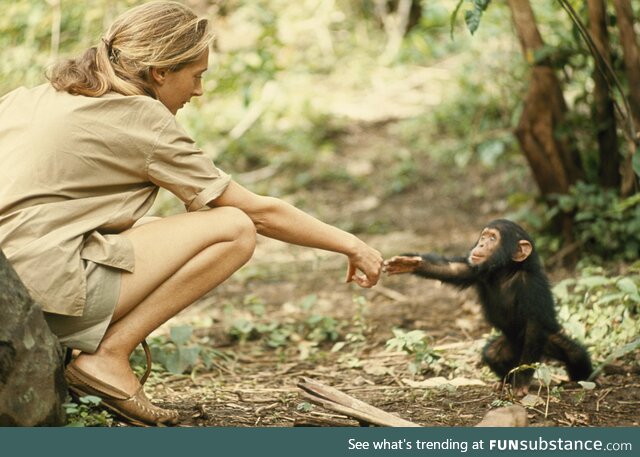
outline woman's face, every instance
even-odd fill
[[[203,94],[202,85],[202,76],[208,67],[208,62],[209,52],[207,49],[197,60],[183,67],[177,71],[171,71],[164,69],[152,68],[151,73],[153,86],[157,97],[174,115],[194,96],[200,96]]]

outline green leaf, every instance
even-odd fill
[[[79,413],[80,410],[75,405],[73,406],[65,406],[65,413],[68,415]]]
[[[578,381],[578,385],[579,384],[586,390],[591,390],[595,389],[596,385],[594,382],[584,381]]]
[[[639,178],[640,176],[640,144],[639,144],[632,158],[632,167],[635,173]]]
[[[544,385],[548,387],[551,383],[551,378],[552,378],[550,369],[545,365],[541,365],[537,370],[537,375],[543,384]]]
[[[465,12],[465,22],[469,30],[472,35],[476,32],[479,26],[481,17],[482,16],[482,12],[476,9]]]
[[[603,276],[590,276],[586,277],[578,279],[578,284],[591,288],[602,286],[607,284],[611,281],[609,279]]]
[[[302,402],[297,405],[296,409],[299,411],[305,412],[309,412],[313,410],[314,406],[311,404],[307,402]]]
[[[301,310],[302,308],[305,312],[309,310],[316,304],[317,300],[317,295],[315,294],[311,294],[306,296],[300,304]]]
[[[598,367],[590,376],[588,380],[595,379],[605,366],[612,362],[612,361],[640,348],[640,338],[637,339],[613,351]]]
[[[569,284],[566,280],[560,282],[555,285],[552,289],[553,294],[558,300],[563,301],[567,300],[570,297],[568,288]]]
[[[100,397],[90,395],[86,395],[79,398],[79,401],[84,404],[90,404],[96,406],[100,404],[102,400]]]
[[[201,348],[198,346],[191,347],[181,347],[177,350],[182,360],[189,366],[193,366],[197,362],[198,358]]]
[[[640,348],[640,338],[638,338],[630,343],[629,343],[620,348],[617,349],[611,353],[610,357],[614,359],[624,356],[628,353]],[[609,358],[606,359],[605,362],[609,361]]]
[[[414,345],[423,340],[426,335],[425,331],[419,330],[413,330],[408,332],[405,336],[407,343],[411,345]]]
[[[493,167],[498,160],[504,153],[506,149],[505,142],[501,139],[493,139],[484,142],[478,145],[478,153],[483,164],[489,167]]]
[[[623,299],[625,294],[623,293],[614,293],[616,294],[611,294],[605,295],[601,298],[595,302],[595,304],[600,305],[605,305],[612,302],[619,302]]]
[[[386,345],[386,350],[391,351],[395,351],[393,350],[402,351],[405,345],[404,341],[398,338],[395,338],[387,340]]]
[[[192,330],[191,326],[177,326],[170,329],[171,340],[177,345],[183,345],[187,343],[191,338],[192,334]]]
[[[595,341],[602,339],[609,333],[609,329],[608,326],[602,325],[600,326],[592,329],[590,333],[590,336],[592,340],[597,340]]]
[[[617,286],[619,290],[630,295],[638,295],[638,288],[634,281],[629,278],[622,278],[622,279],[618,281]]]
[[[491,0],[473,0],[474,6],[473,10],[465,12],[465,21],[469,30],[472,35],[476,32],[479,26],[482,15],[488,6]]]
[[[66,427],[77,428],[85,427],[85,426],[84,422],[80,421],[75,421],[67,424]]]
[[[191,348],[181,347],[167,357],[165,364],[168,371],[175,374],[182,374],[196,363],[200,350],[200,348],[196,346]]]

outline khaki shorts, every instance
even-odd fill
[[[87,283],[87,298],[84,311],[82,316],[70,316],[48,313],[44,313],[45,319],[53,333],[57,336],[62,345],[72,349],[78,349],[84,352],[91,353],[95,352],[104,335],[111,320],[119,297],[120,287],[121,270],[90,261],[84,259],[85,271]]]

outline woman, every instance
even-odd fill
[[[206,19],[198,19],[189,8],[174,2],[156,2],[133,8],[119,17],[99,43],[78,58],[58,64],[49,75],[50,83],[31,89],[17,89],[0,100],[0,246],[37,302],[42,305],[48,323],[64,345],[82,351],[66,368],[66,378],[73,393],[99,395],[105,405],[136,424],[172,424],[178,421],[178,413],[151,405],[140,383],[129,366],[129,355],[152,331],[229,277],[252,257],[257,233],[286,242],[341,253],[348,257],[347,280],[371,288],[380,279],[382,255],[354,236],[322,222],[278,199],[255,195],[213,165],[175,121],[175,113],[193,97],[202,95],[201,78],[207,67],[211,37]],[[161,186],[182,199],[188,212],[147,222],[143,219]]]

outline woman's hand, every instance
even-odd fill
[[[346,282],[354,282],[360,286],[366,288],[371,288],[378,282],[381,272],[383,259],[381,253],[362,242],[358,250],[353,254],[348,257],[349,261]],[[362,274],[358,274],[359,270]]]

